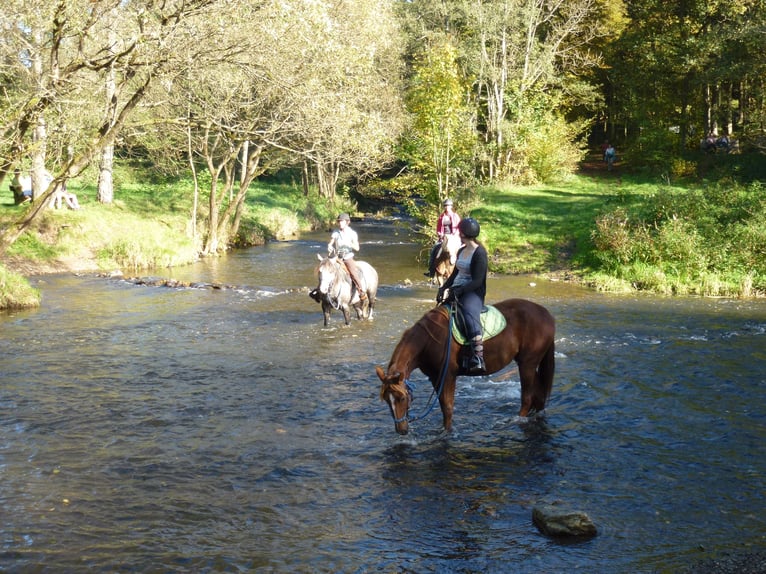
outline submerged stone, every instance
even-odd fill
[[[561,537],[565,536],[578,537],[591,537],[596,536],[597,532],[596,526],[585,512],[573,510],[565,507],[551,504],[537,505],[533,510],[533,522],[542,533],[550,536]]]

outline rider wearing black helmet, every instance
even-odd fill
[[[444,298],[445,291],[449,290],[447,301],[454,301],[461,306],[465,322],[466,336],[471,340],[473,354],[467,369],[470,374],[481,374],[485,372],[483,353],[483,335],[480,320],[481,311],[484,305],[488,267],[488,255],[483,245],[476,240],[481,230],[477,219],[470,217],[460,221],[458,226],[463,246],[458,252],[455,270],[439,290],[436,301],[441,302]]]

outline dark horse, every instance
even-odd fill
[[[344,263],[335,257],[324,258],[317,253],[320,262],[317,268],[317,273],[319,282],[315,292],[322,306],[324,318],[324,326],[328,326],[332,309],[339,309],[343,313],[345,324],[350,325],[350,307],[354,307],[358,319],[372,319],[378,285],[378,274],[371,265],[363,261],[356,261],[362,286],[367,298],[362,302],[357,291],[353,286],[351,278]]]
[[[461,346],[448,331],[450,323],[448,307],[440,306],[429,311],[411,327],[404,332],[393,353],[386,372],[378,366],[376,371],[382,383],[380,397],[388,404],[394,419],[396,431],[400,434],[408,433],[409,409],[412,398],[407,382],[411,372],[419,368],[431,381],[442,411],[444,430],[451,430],[456,382],[457,376],[462,374],[459,357]],[[543,410],[552,388],[555,367],[554,350],[555,320],[546,308],[527,300],[509,298],[494,305],[506,319],[506,327],[497,335],[484,341],[484,356],[487,373],[497,372],[515,360],[518,365],[521,383],[521,402],[519,416],[524,417],[533,412]]]

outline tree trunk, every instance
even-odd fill
[[[46,181],[44,175],[46,168],[46,146],[47,138],[46,125],[44,119],[40,117],[33,133],[34,150],[32,157],[32,195],[33,201],[42,195],[46,190]]]
[[[733,97],[733,85],[731,82],[727,82],[726,89],[726,135],[731,136],[734,130],[733,107],[732,103]]]
[[[309,173],[308,162],[304,159],[302,167],[302,181],[303,193],[305,197],[309,196],[310,189],[309,182]]]
[[[98,181],[97,200],[103,204],[111,204],[113,201],[113,168],[114,146],[109,144],[102,151],[99,164],[99,172]]]
[[[337,184],[339,178],[340,166],[332,162],[323,162],[317,159],[316,167],[320,196],[324,197],[334,202]]]
[[[110,143],[102,149],[99,165],[99,172],[97,188],[97,200],[103,204],[111,204],[114,199],[113,176],[113,167],[114,145]],[[116,112],[115,105],[116,97],[115,99],[116,88],[114,67],[110,66],[106,73],[105,87],[106,109],[105,117],[110,124],[114,121]],[[114,38],[114,32],[111,32],[111,37]]]

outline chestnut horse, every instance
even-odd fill
[[[462,243],[459,235],[448,234],[443,238],[439,252],[435,259],[435,269],[434,282],[437,286],[441,287],[446,281],[452,273],[456,262],[457,253],[462,245]]]
[[[407,434],[410,420],[409,409],[412,397],[408,379],[412,371],[419,368],[431,381],[442,411],[445,432],[451,430],[457,375],[464,375],[459,358],[461,346],[449,332],[452,323],[448,306],[439,306],[429,311],[403,334],[393,353],[386,371],[377,365],[376,371],[382,383],[380,394],[382,400],[389,405],[398,434]],[[487,373],[497,372],[515,360],[518,366],[521,385],[521,401],[519,416],[524,417],[535,411],[542,411],[551,392],[555,367],[554,348],[555,320],[548,310],[539,304],[523,299],[507,299],[494,305],[506,319],[506,326],[500,333],[484,341],[484,356]]]

